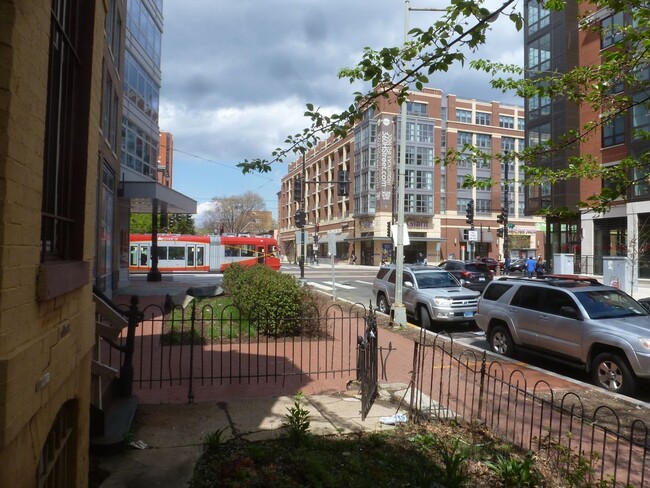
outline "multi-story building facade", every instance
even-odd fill
[[[0,176],[3,183],[0,192],[0,392],[0,486],[20,488],[39,486],[88,486],[89,417],[92,350],[95,338],[95,308],[92,296],[91,270],[95,252],[96,193],[99,174],[98,154],[102,155],[98,128],[102,126],[102,64],[108,1],[43,0],[30,2],[4,0],[0,6],[0,22],[4,46],[0,51]]]
[[[162,131],[160,134],[160,146],[157,170],[157,182],[169,188],[172,188],[173,174],[173,135],[169,132]]]
[[[648,184],[642,180],[634,186],[627,196],[627,202],[618,202],[604,215],[587,213],[563,220],[547,218],[547,249],[549,258],[556,253],[567,253],[575,255],[576,271],[599,274],[603,273],[603,258],[610,256],[631,256],[640,278],[650,278],[650,258],[645,250],[650,242],[650,194]],[[630,22],[630,16],[605,9],[597,10],[592,5],[567,2],[563,11],[551,12],[533,0],[526,3],[525,43],[527,72],[532,76],[537,72],[565,72],[576,66],[599,65],[603,51],[617,48],[621,38],[618,27]],[[638,103],[627,113],[621,115],[569,152],[555,156],[545,163],[557,168],[566,167],[570,155],[592,156],[601,161],[603,165],[614,165],[629,155],[637,158],[650,149],[650,143],[635,135],[635,130],[649,130],[647,103]],[[531,146],[548,139],[558,140],[571,129],[577,129],[600,118],[600,113],[585,105],[579,107],[560,98],[554,99],[537,98],[527,101],[526,139]],[[577,202],[597,193],[609,183],[598,179],[584,179],[577,181],[562,181],[555,184],[530,189],[527,200],[527,211],[531,213],[540,209],[564,207],[575,210]],[[611,93],[620,93],[625,90],[636,101],[642,102],[649,77],[647,66],[639,77],[644,87],[629,87],[619,84],[614,85]],[[577,18],[590,12],[585,21],[589,24],[603,29],[580,29]]]
[[[152,223],[156,222],[159,214],[196,214],[196,202],[171,188],[171,166],[168,173],[169,180],[161,177],[167,173],[159,167],[159,155],[171,163],[172,146],[170,137],[168,141],[169,154],[162,154],[159,148],[161,139],[159,124],[159,101],[161,81],[161,40],[163,24],[162,0],[128,0],[124,62],[124,84],[121,157],[121,187],[120,226],[122,230],[129,229],[129,218],[131,213],[151,213]],[[129,249],[128,232],[121,232],[119,255],[119,280],[128,280],[128,260],[137,260],[138,256]],[[159,281],[161,275],[153,271],[148,278]],[[153,261],[157,260],[156,253],[152,251]],[[154,236],[157,229],[154,223]]]
[[[503,240],[497,236],[497,216],[504,204],[505,188],[500,187],[506,169],[496,157],[480,165],[472,164],[463,154],[468,144],[492,155],[523,148],[523,108],[492,102],[462,99],[452,95],[444,96],[441,90],[425,88],[422,92],[411,92],[407,107],[405,196],[404,209],[410,244],[405,247],[405,262],[415,262],[418,253],[425,255],[430,263],[449,258],[465,259],[478,256],[503,257]],[[302,159],[290,164],[279,195],[280,237],[284,254],[292,261],[301,254],[295,247],[295,212],[303,206],[307,211],[307,257],[315,251],[322,256],[328,255],[326,233],[333,230],[337,237],[336,258],[348,260],[353,253],[359,263],[372,265],[392,260],[393,249],[390,226],[397,221],[397,169],[400,153],[400,108],[393,97],[379,97],[376,108],[365,112],[363,118],[344,140],[329,140],[318,145]],[[518,182],[522,175],[516,157],[511,157],[509,171],[509,220],[511,224],[509,254],[513,257],[543,252],[542,232],[538,227],[542,219],[524,216],[524,195]],[[468,240],[465,212],[470,199],[476,204],[474,224],[478,237],[476,241]],[[348,171],[351,176],[350,196],[338,197],[337,182],[340,171]],[[293,180],[305,172],[307,199],[295,202]],[[475,179],[495,182],[491,187],[463,187],[464,175],[470,175]],[[437,164],[447,153],[449,147],[461,152],[458,164]]]

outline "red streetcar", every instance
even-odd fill
[[[276,239],[269,236],[231,235],[202,235],[158,234],[157,244],[158,270],[162,272],[221,272],[232,263],[236,263],[246,266],[263,264],[277,271],[280,267],[280,260],[278,256]],[[129,268],[130,272],[148,272],[151,268],[151,234],[130,234],[130,247]]]

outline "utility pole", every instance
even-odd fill
[[[299,263],[300,269],[300,277],[299,281],[302,286],[306,282],[304,274],[306,251],[305,229],[306,221],[306,205],[305,201],[306,197],[306,164],[305,159],[306,157],[304,149],[302,152],[302,176],[301,197],[300,208],[303,218],[303,224],[301,228],[301,245],[302,243],[301,255]]]
[[[509,254],[508,224],[509,204],[509,180],[508,182],[509,174],[509,153],[506,149],[504,152],[504,160],[505,164],[504,173],[505,192],[504,197],[504,206],[505,210],[503,228],[503,249],[504,263]]]

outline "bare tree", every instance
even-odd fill
[[[237,234],[244,233],[256,234],[269,231],[269,223],[265,217],[266,212],[264,200],[259,194],[252,192],[247,192],[242,195],[225,197],[216,197],[211,200],[212,208],[206,212],[206,216],[204,220],[203,229],[210,233],[220,233],[220,232]]]

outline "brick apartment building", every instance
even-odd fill
[[[603,270],[603,258],[609,256],[633,256],[641,278],[650,278],[650,257],[646,250],[650,241],[650,184],[643,180],[632,188],[625,203],[621,201],[604,215],[588,213],[569,219],[549,218],[546,223],[547,257],[551,259],[554,253],[566,253],[575,255],[576,272],[601,274]],[[529,76],[534,77],[536,72],[566,72],[576,66],[599,65],[603,51],[618,48],[622,37],[616,28],[632,21],[629,14],[614,14],[608,9],[595,9],[593,5],[567,2],[563,11],[551,12],[534,0],[526,2],[525,23],[526,66]],[[639,103],[628,113],[622,115],[572,150],[555,156],[547,163],[558,169],[566,166],[571,155],[594,156],[605,165],[614,165],[629,155],[637,157],[649,150],[650,142],[633,137],[634,130],[650,130],[647,104]],[[526,138],[531,145],[551,138],[557,140],[570,129],[578,130],[590,121],[598,120],[600,114],[586,106],[577,106],[561,98],[553,99],[542,97],[526,101]],[[550,207],[574,208],[577,202],[599,192],[608,183],[596,178],[561,182],[528,189],[526,207],[528,212]],[[613,87],[614,92],[626,91],[638,103],[646,96],[650,71],[647,66],[640,73],[641,86],[629,87],[618,84]],[[587,14],[586,23],[591,26],[602,27],[602,32],[579,28],[578,16]]]
[[[0,52],[0,178],[3,183],[0,196],[0,372],[0,486],[14,488],[41,486],[87,486],[92,350],[95,338],[95,312],[91,284],[96,234],[99,139],[102,101],[102,61],[104,52],[107,2],[45,0],[29,2],[6,0],[0,3],[0,30],[4,44]]]
[[[405,219],[409,229],[410,244],[405,247],[405,262],[414,262],[419,253],[425,254],[430,264],[449,258],[466,259],[473,255],[503,258],[503,239],[497,236],[497,216],[505,202],[501,183],[505,169],[497,158],[479,166],[462,159],[456,166],[435,164],[436,158],[444,157],[448,148],[462,149],[467,143],[493,154],[522,149],[524,115],[522,107],[459,98],[454,95],[444,95],[440,89],[425,88],[422,92],[411,92],[407,108],[405,199]],[[327,139],[306,153],[304,157],[290,163],[278,195],[280,250],[291,262],[302,254],[296,248],[295,214],[303,205],[307,215],[305,231],[308,260],[316,252],[320,256],[328,256],[327,235],[331,230],[336,236],[336,259],[347,260],[354,254],[360,264],[376,265],[391,259],[392,247],[389,226],[396,221],[397,211],[396,169],[400,150],[400,108],[393,97],[379,97],[377,109],[368,110],[349,136],[342,140]],[[543,253],[544,238],[539,217],[525,217],[523,186],[518,184],[522,176],[518,161],[511,157],[509,172],[509,193],[510,251],[511,257]],[[475,228],[478,232],[478,241],[471,243],[467,240],[466,207],[471,199],[475,204]],[[478,179],[491,179],[495,183],[490,189],[462,188],[462,180],[467,173]],[[350,172],[350,196],[338,196],[337,183],[341,171]],[[306,183],[305,201],[295,201],[293,181],[304,174]]]

